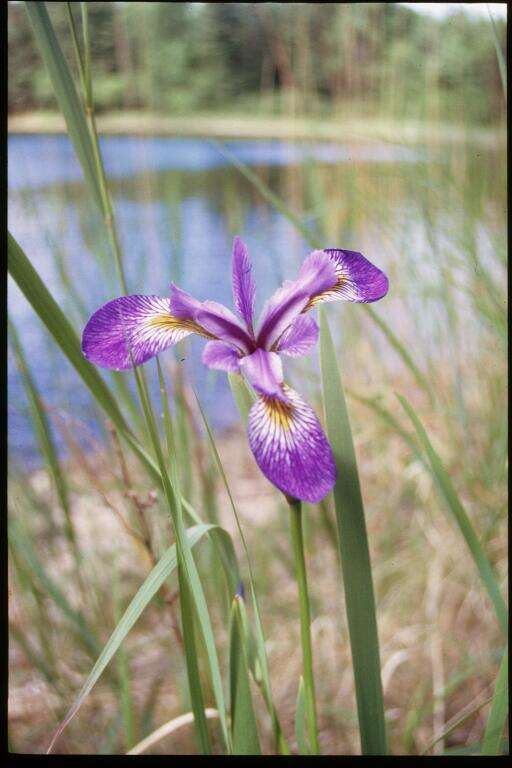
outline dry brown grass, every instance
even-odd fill
[[[377,597],[383,683],[391,749],[394,754],[418,754],[453,720],[491,695],[503,640],[492,609],[458,530],[449,522],[428,473],[400,437],[378,422],[363,404],[351,402]],[[288,520],[278,495],[257,471],[241,430],[233,430],[218,441],[249,546],[263,615],[273,690],[285,733],[294,744],[294,712],[301,661],[296,589],[287,531]],[[75,461],[67,468],[72,485],[73,516],[84,555],[91,602],[86,611],[104,643],[114,625],[111,586],[114,565],[121,578],[124,605],[131,597],[149,569],[149,562],[114,510],[135,524],[131,502],[123,493],[119,467],[111,454],[100,453],[89,459],[89,469]],[[46,681],[15,640],[10,645],[9,721],[14,750],[24,752],[44,752],[51,734],[92,666],[50,602],[42,595],[47,625],[35,624],[36,606],[11,570],[11,623],[36,649],[45,634],[55,659],[55,681]],[[313,619],[314,659],[318,693],[320,740],[323,754],[353,754],[359,752],[354,685],[336,549],[316,510],[307,510],[307,551]],[[185,687],[184,660],[173,636],[168,606],[160,600],[148,608],[127,639],[132,693],[141,737],[189,708],[181,696]],[[122,736],[117,731],[108,743],[108,731],[116,722],[120,705],[111,687],[101,680],[58,743],[58,752],[124,751]],[[465,483],[469,465],[444,447],[451,444],[432,414],[426,414],[425,425],[433,434],[479,535],[489,523],[483,509],[503,510],[506,502],[504,485],[482,489],[481,482]],[[40,557],[71,600],[80,603],[72,582],[72,564],[66,552],[49,555],[48,522],[42,515],[33,522]],[[433,750],[478,742],[482,737],[489,705],[477,711]],[[506,577],[507,531],[503,514],[484,545],[503,586]],[[153,747],[154,754],[181,754],[195,751],[192,729],[188,725]],[[242,553],[225,491],[218,480],[215,489],[221,524],[232,533],[244,570]],[[147,511],[156,550],[165,545],[166,518],[158,499]],[[218,645],[224,662],[227,639],[221,608],[213,597],[210,603]],[[47,476],[41,470],[29,478],[34,492],[51,506],[54,500]],[[150,490],[135,464],[128,464],[135,488],[146,493]],[[153,696],[155,704],[151,721],[140,730],[143,713]],[[261,716],[265,745],[270,748],[269,718]],[[259,692],[254,691],[259,712],[265,711]]]

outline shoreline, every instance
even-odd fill
[[[98,132],[108,135],[181,136],[275,140],[309,140],[339,142],[383,141],[403,144],[446,143],[467,141],[491,148],[506,146],[506,132],[503,126],[464,129],[460,126],[445,124],[421,123],[414,121],[400,122],[378,119],[354,119],[349,121],[323,120],[316,118],[288,118],[277,116],[260,116],[203,114],[172,117],[153,113],[131,111],[127,112],[104,113],[97,116]],[[8,116],[8,134],[60,134],[67,133],[64,119],[59,112],[28,112]]]

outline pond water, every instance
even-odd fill
[[[232,140],[221,143],[275,191],[324,245],[359,250],[388,273],[391,283],[390,295],[375,307],[407,344],[420,362],[454,354],[445,330],[452,306],[456,306],[457,326],[467,350],[479,351],[481,323],[464,297],[464,283],[480,265],[502,280],[505,227],[506,179],[502,151],[475,147],[405,147],[383,142],[346,144]],[[171,279],[200,299],[211,298],[231,306],[230,261],[232,236],[238,234],[247,242],[255,267],[258,308],[283,279],[292,279],[310,247],[284,216],[273,209],[212,142],[204,138],[104,137],[101,143],[119,231],[130,292],[166,294]],[[9,228],[80,334],[89,315],[107,300],[119,295],[114,268],[104,241],[102,225],[88,195],[71,145],[66,136],[12,135],[8,144]],[[38,388],[51,413],[81,427],[83,434],[99,435],[98,416],[91,399],[12,280],[8,280],[8,314],[16,326]],[[340,347],[340,359],[349,371],[362,369],[364,359],[379,357],[383,377],[393,375],[401,363],[366,319],[337,305],[328,309]],[[187,371],[217,431],[227,427],[237,418],[225,375],[206,371],[200,360],[203,343],[195,339],[174,354]],[[39,460],[21,381],[11,354],[8,372],[9,402],[9,448],[11,457],[26,466],[37,466]],[[65,448],[57,430],[56,439],[61,451]],[[372,361],[367,375],[376,377]]]

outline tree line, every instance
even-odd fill
[[[253,109],[274,114],[293,113],[320,117],[348,111],[358,116],[427,119],[457,121],[463,114],[464,120],[488,125],[504,118],[504,100],[492,27],[489,18],[472,18],[462,11],[443,19],[432,18],[396,3],[257,3],[89,2],[95,101],[98,110],[135,109],[177,114],[201,111],[243,111]],[[53,109],[56,105],[49,80],[37,48],[22,2],[9,4],[8,85],[10,111]],[[75,66],[65,2],[48,3],[51,18],[68,61]],[[496,19],[496,31],[503,50],[506,44],[506,23]],[[76,25],[81,30],[80,3],[71,3]]]

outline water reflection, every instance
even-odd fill
[[[457,281],[467,280],[467,267],[473,257],[495,270],[497,240],[502,247],[503,223],[499,214],[505,195],[504,171],[498,155],[460,149],[444,153],[385,145],[298,144],[280,141],[232,141],[226,146],[250,166],[286,201],[323,244],[361,250],[389,274],[392,290],[381,310],[420,361],[453,353],[446,324],[454,322],[447,308],[455,306],[457,330],[466,345],[479,345],[479,322]],[[196,139],[113,137],[101,140],[125,259],[128,286],[132,292],[166,294],[171,278],[199,298],[213,298],[231,306],[230,253],[232,236],[239,232],[247,243],[254,260],[259,307],[284,278],[291,278],[310,247],[283,216],[275,212],[210,142]],[[100,220],[88,200],[80,170],[68,140],[61,136],[14,136],[9,138],[9,227],[79,332],[89,314],[105,301],[119,294],[112,262],[105,248]],[[18,329],[45,403],[75,416],[97,434],[98,426],[91,399],[13,282],[9,282],[9,312]],[[377,332],[361,315],[337,306],[332,316],[337,337],[343,320],[342,359],[346,369],[364,371],[362,381],[391,373],[398,363]],[[200,361],[202,341],[191,340],[179,358],[193,380],[215,427],[220,430],[236,418],[225,376],[205,371]],[[9,435],[11,455],[31,465],[39,458],[25,410],[23,389],[14,365],[9,365]],[[300,364],[294,374],[302,376]]]

